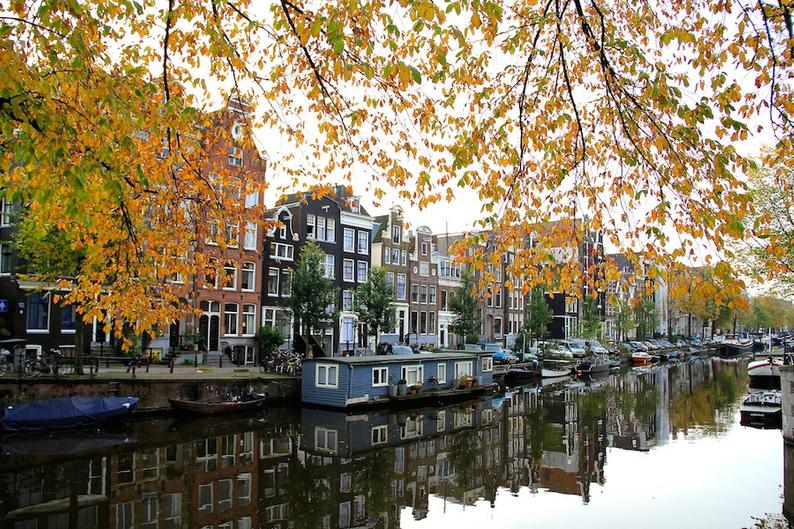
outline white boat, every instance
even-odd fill
[[[773,426],[778,425],[782,417],[782,401],[780,391],[769,390],[771,391],[756,391],[749,394],[740,407],[741,420],[741,424],[751,426]]]
[[[771,357],[765,359],[755,361],[748,363],[747,372],[750,378],[751,386],[758,387],[768,387],[774,389],[780,389],[780,367],[784,364],[781,360]]]
[[[564,377],[570,375],[572,372],[573,365],[567,360],[560,360],[548,359],[543,362],[541,373],[542,378],[555,378]]]
[[[640,351],[632,353],[631,357],[631,361],[634,366],[645,366],[650,365],[653,359],[652,356],[645,352]]]
[[[544,378],[558,378],[565,377],[571,374],[571,370],[569,369],[562,370],[558,369],[553,369],[541,368],[541,376]]]

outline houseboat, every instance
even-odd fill
[[[491,390],[493,385],[493,359],[491,352],[437,352],[406,355],[314,358],[303,361],[302,392],[302,402],[306,404],[337,408],[413,405],[466,399]]]

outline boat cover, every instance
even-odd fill
[[[121,417],[130,413],[138,405],[138,397],[68,397],[28,402],[7,406],[2,421],[3,428],[7,430],[36,430],[66,428],[88,425]]]

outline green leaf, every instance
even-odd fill
[[[421,74],[415,67],[411,66],[410,68],[412,77],[414,81],[418,84],[421,84],[422,79],[421,78]]]

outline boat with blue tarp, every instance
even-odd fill
[[[69,428],[96,424],[109,421],[121,419],[129,416],[136,407],[139,399],[135,397],[75,397],[58,398],[20,403],[6,406],[2,420],[2,428],[7,431],[16,430],[40,430]]]

